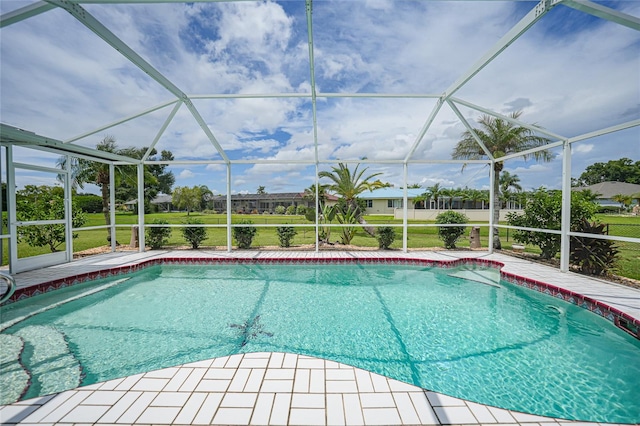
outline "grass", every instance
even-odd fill
[[[188,218],[197,218],[205,224],[221,226],[207,228],[208,238],[202,243],[202,247],[227,247],[226,215],[192,213],[188,216],[184,213],[158,213],[145,215],[146,224],[150,224],[157,218],[176,225],[185,223]],[[295,227],[298,233],[293,239],[291,246],[311,245],[315,243],[315,228],[302,216],[270,215],[232,215],[232,224],[248,218],[258,225],[297,224],[310,225],[305,227]],[[618,274],[629,278],[640,279],[640,244],[634,243],[618,242],[621,258],[618,267]],[[609,234],[614,235],[640,238],[640,217],[609,215],[598,215],[596,219],[609,224]],[[408,230],[407,245],[409,249],[443,247],[442,241],[438,238],[436,226],[410,226]],[[106,229],[78,231],[78,237],[73,241],[74,253],[108,244]],[[131,227],[137,223],[138,216],[130,213],[121,213],[116,215],[116,225],[129,225],[116,228],[117,241],[121,244],[129,245],[131,237]],[[275,228],[258,227],[258,232],[251,247],[278,246],[279,242]],[[367,233],[358,225],[351,245],[378,248],[378,241]],[[48,249],[43,247],[31,247],[22,242],[18,248],[18,257],[25,257],[49,253]],[[402,220],[397,220],[390,216],[368,216],[364,218],[372,225],[391,224],[402,225]],[[173,228],[167,248],[178,247],[187,245],[179,228]],[[503,248],[508,249],[515,243],[512,230],[501,229],[500,234]],[[85,227],[98,226],[105,224],[103,214],[88,214]],[[488,247],[488,226],[480,226],[480,238],[482,247]],[[396,239],[390,248],[402,249],[402,230],[399,226],[396,230]],[[332,227],[330,241],[335,242],[340,240],[341,227]],[[456,245],[460,248],[469,248],[468,230]],[[7,240],[3,240],[3,265],[8,263]],[[431,221],[409,221],[409,225],[433,225]],[[526,246],[526,252],[539,254],[540,250],[533,246]]]

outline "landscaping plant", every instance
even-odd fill
[[[276,228],[280,245],[280,247],[290,247],[291,241],[296,234],[297,236],[297,232],[294,227],[290,226],[280,226]]]
[[[512,213],[507,214],[507,221],[509,225],[523,227],[556,230],[560,230],[562,213],[562,191],[540,188],[528,197],[522,214]],[[542,232],[516,230],[513,238],[520,243],[537,245],[541,250],[540,258],[545,259],[551,259],[560,251],[561,235]],[[580,192],[571,192],[571,229],[575,230],[583,219],[591,219],[595,213],[597,206],[587,195]]]
[[[438,236],[444,243],[446,249],[455,249],[456,247],[455,243],[465,232],[466,226],[444,226],[442,227],[438,227]],[[468,218],[464,214],[452,211],[447,211],[437,215],[436,220],[436,224],[463,224],[468,223]]]
[[[146,244],[152,249],[159,249],[163,246],[167,244],[171,235],[171,228],[166,226],[153,226],[146,228]],[[166,220],[156,219],[150,224],[155,225],[164,225],[169,223]]]
[[[377,228],[376,238],[378,242],[380,249],[388,249],[394,241],[396,237],[394,228],[389,226],[382,226]]]
[[[603,275],[613,270],[617,264],[619,252],[616,245],[613,241],[594,238],[572,236],[570,247],[570,262],[577,267],[583,273],[593,275]],[[586,219],[582,219],[576,227],[575,231],[578,232],[599,235],[604,235],[606,225],[598,222],[590,222]]]
[[[233,238],[237,241],[238,248],[243,249],[247,249],[251,246],[253,239],[257,232],[256,226],[250,226],[254,223],[249,220],[243,220],[239,222],[239,225],[246,225],[244,226],[234,226],[232,232],[233,230]]]
[[[203,227],[199,226],[189,226],[181,228],[182,234],[185,239],[190,243],[193,249],[197,249],[203,241],[207,239],[207,229]],[[198,219],[187,219],[186,224],[198,225],[202,225],[204,223]]]

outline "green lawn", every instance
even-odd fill
[[[220,214],[209,215],[192,212],[189,217],[184,213],[157,213],[145,215],[146,224],[150,224],[157,218],[172,224],[184,224],[188,218],[197,218],[206,224],[220,226],[207,229],[208,237],[202,244],[202,248],[227,247],[226,215]],[[621,253],[621,259],[618,266],[618,274],[640,280],[640,244],[620,242],[618,246]],[[610,224],[608,234],[640,238],[640,217],[602,215],[598,215],[598,220]],[[409,226],[407,243],[408,248],[426,248],[443,247],[442,241],[438,238],[436,226],[422,227]],[[232,224],[248,219],[259,225],[296,224],[310,224],[303,216],[267,215],[232,215]],[[109,244],[106,239],[107,233],[106,229],[97,230],[77,231],[78,237],[73,241],[74,253]],[[129,213],[116,214],[116,224],[126,226],[117,228],[116,234],[119,244],[128,245],[131,238],[131,226],[137,222],[137,215]],[[275,246],[279,244],[275,228],[258,227],[258,232],[253,242],[252,247]],[[292,241],[292,246],[314,245],[315,228],[311,225],[306,227],[296,228],[298,233]],[[365,233],[361,227],[357,227],[352,244],[361,247],[378,247],[377,240]],[[368,216],[364,218],[372,225],[387,224],[402,225],[402,220],[396,220],[391,216]],[[48,253],[48,249],[31,247],[23,243],[19,247],[19,258]],[[187,245],[179,228],[173,228],[167,248],[183,246]],[[514,243],[512,230],[500,229],[501,239],[504,249],[510,249]],[[88,214],[85,227],[104,225],[103,214]],[[487,247],[488,239],[488,226],[481,226],[480,233],[482,247]],[[402,230],[399,226],[396,230],[397,237],[391,248],[402,249]],[[332,227],[330,241],[335,242],[340,240],[340,227]],[[457,245],[461,248],[469,248],[468,229],[466,235],[460,239]],[[7,241],[3,240],[3,264],[7,264]],[[434,223],[423,221],[409,221],[409,225],[425,225]],[[539,253],[539,249],[534,246],[526,246],[526,252]]]

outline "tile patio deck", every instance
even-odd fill
[[[356,368],[331,361],[287,353],[249,353],[200,361],[83,387],[53,395],[20,402],[0,407],[0,421],[4,425],[120,425],[125,424],[148,425],[156,424],[193,425],[207,424],[306,425],[406,425],[411,424],[442,425],[459,424],[480,425],[581,426],[581,423],[530,415],[482,405],[439,394]],[[640,318],[640,291],[626,287],[569,273],[561,273],[555,269],[500,254],[468,252],[411,252],[394,256],[439,260],[479,257],[504,263],[504,271],[537,279],[602,301],[636,318]],[[18,287],[22,288],[63,277],[137,262],[163,256],[178,257],[205,256],[220,257],[285,258],[388,257],[390,252],[272,252],[268,251],[220,252],[188,251],[166,252],[153,251],[144,253],[113,253],[77,260],[71,263],[15,275]]]

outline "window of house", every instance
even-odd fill
[[[402,208],[403,206],[403,200],[401,199],[389,199],[388,202],[388,208]]]
[[[372,208],[373,206],[373,200],[366,200],[366,207],[368,208]]]

